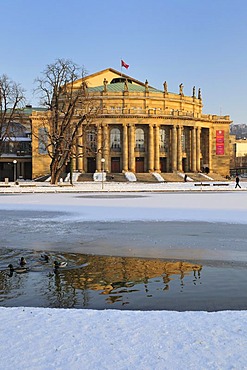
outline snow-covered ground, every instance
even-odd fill
[[[240,180],[241,189],[239,188],[235,189],[235,180],[221,182],[217,181],[207,180],[206,177],[204,182],[169,182],[165,183],[160,182],[152,183],[130,182],[113,182],[107,181],[102,183],[101,181],[81,182],[74,182],[72,187],[68,182],[60,183],[56,186],[52,185],[48,182],[40,182],[26,181],[20,182],[18,186],[13,183],[5,184],[0,181],[0,193],[10,193],[49,192],[53,193],[58,192],[109,192],[114,191],[125,192],[142,191],[165,192],[181,191],[196,192],[201,191],[206,192],[213,191],[211,192],[220,191],[247,191],[247,182],[245,178]]]
[[[108,310],[100,311],[91,310],[24,308],[0,308],[1,319],[0,352],[0,369],[76,369],[195,369],[247,369],[247,356],[246,352],[247,340],[247,311],[228,311],[211,313],[203,312],[184,312],[154,311],[148,312]],[[232,191],[190,193],[188,184],[179,184],[179,186],[173,185],[173,190],[181,190],[176,193],[141,193],[125,196],[121,193],[110,194],[106,189],[96,197],[95,193],[79,194],[25,194],[1,195],[0,200],[0,212],[3,216],[6,211],[59,212],[58,218],[67,222],[70,220],[83,222],[88,221],[120,222],[139,221],[179,221],[187,222],[202,221],[247,224],[246,212],[247,192],[233,189],[235,184],[230,185]],[[135,184],[135,190],[150,190],[148,186]],[[116,187],[110,191],[121,190]],[[236,239],[240,236],[235,234]]]
[[[86,310],[41,309],[33,308],[0,308],[1,319],[0,324],[1,331],[0,342],[0,366],[1,370],[14,369],[40,369],[44,370],[61,369],[68,370],[97,369],[123,369],[160,370],[167,369],[171,370],[198,369],[246,369],[247,330],[246,325],[247,315],[246,311],[238,312],[219,312],[215,313],[197,312],[186,312],[182,313],[165,311],[158,311],[144,312],[107,310],[103,311]]]

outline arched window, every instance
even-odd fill
[[[181,141],[182,139],[182,151],[185,152],[186,150],[186,138],[185,133],[183,130]]]
[[[138,128],[137,130],[136,128],[136,149],[142,151],[144,151],[145,148],[144,143],[145,143],[144,140],[144,130],[142,128]]]
[[[112,128],[110,134],[110,146],[111,150],[116,151],[120,151],[121,149],[121,134],[120,129],[116,128]]]
[[[160,131],[160,144],[159,142],[160,150],[162,151],[166,151],[167,146],[166,139],[166,132],[164,128],[161,128]]]
[[[93,129],[87,132],[87,142],[88,150],[91,151],[95,152],[97,151],[96,134],[95,129]]]
[[[42,127],[38,129],[38,150],[39,154],[47,154],[48,152],[47,148],[48,144],[48,132],[46,128]]]

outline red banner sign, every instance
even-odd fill
[[[224,131],[222,130],[216,130],[216,155],[224,155]]]

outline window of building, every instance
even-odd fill
[[[160,150],[162,151],[166,151],[167,147],[167,143],[166,132],[164,128],[161,128],[160,131],[160,144],[159,142]]]
[[[117,78],[115,78],[111,80],[110,84],[119,83],[125,83],[127,79],[128,83],[131,83],[132,85],[132,80],[121,77]]]
[[[48,132],[46,128],[42,127],[43,128],[39,128],[38,133],[38,150],[39,154],[46,154],[48,153],[47,149],[48,141]]]
[[[186,138],[185,133],[183,130],[181,141],[182,139],[182,151],[185,152],[186,150]]]
[[[144,138],[145,138],[144,134],[144,130],[142,128],[138,128],[137,130],[136,128],[136,149],[142,151],[146,150],[145,149],[144,143],[145,144]]]
[[[96,134],[97,133],[93,130],[91,130],[91,131],[87,133],[87,138],[88,148],[92,151],[97,151]]]
[[[112,128],[110,134],[110,146],[111,150],[113,150],[117,151],[121,150],[121,134],[120,129],[116,128]]]

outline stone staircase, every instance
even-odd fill
[[[219,181],[223,182],[224,181],[229,181],[221,175],[214,173],[209,173],[208,176],[213,180],[208,179],[200,173],[187,173],[186,171],[187,176],[196,182],[202,182]],[[151,183],[158,183],[158,180],[150,173],[135,173],[138,182]],[[107,173],[106,178],[106,182],[126,182],[128,181],[123,173]],[[165,182],[184,182],[183,177],[176,173],[159,173],[163,178]],[[93,181],[93,173],[84,173],[80,174],[77,181],[80,182]]]
[[[157,183],[158,182],[156,178],[150,173],[135,173],[135,175],[137,179],[138,183],[139,182]]]
[[[182,182],[184,181],[182,177],[176,173],[161,173],[161,175],[167,183],[168,182]]]
[[[80,174],[77,180],[79,182],[93,181],[93,173],[82,173],[84,174]]]
[[[186,173],[188,177],[192,179],[193,181],[198,182],[213,181],[211,180],[206,177],[202,175],[204,174],[198,173],[194,172],[196,173]],[[207,176],[211,177],[210,175]]]
[[[124,174],[125,173],[107,173],[106,177],[106,181],[115,182],[127,182],[127,180]]]
[[[223,182],[221,181],[227,181],[225,182],[230,181],[228,180],[223,176],[219,174],[211,172],[207,175],[213,179],[212,181],[219,181]]]

